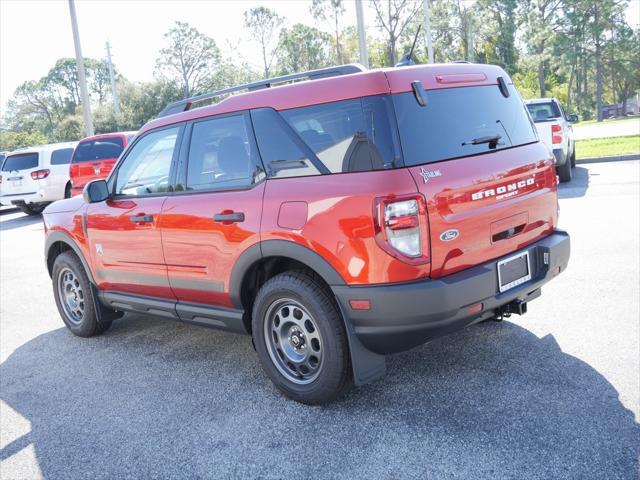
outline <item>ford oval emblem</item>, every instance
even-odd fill
[[[446,242],[451,241],[458,237],[459,233],[457,229],[451,229],[444,232],[440,235],[440,240]]]

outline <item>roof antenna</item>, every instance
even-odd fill
[[[400,67],[414,65],[416,64],[412,57],[416,42],[422,26],[420,23],[416,32],[413,43],[409,52],[405,55],[402,58],[394,67]]]

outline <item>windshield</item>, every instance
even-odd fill
[[[427,92],[427,104],[423,107],[419,105],[413,93],[393,94],[405,165],[409,166],[422,164],[460,157],[481,154],[534,142],[538,139],[519,95],[513,86],[509,84],[510,97],[504,97],[496,85],[432,90]]]
[[[553,102],[547,102],[543,103],[531,103],[526,105],[529,112],[533,120],[536,122],[560,117],[561,115],[557,105]]]
[[[8,156],[2,166],[2,171],[17,171],[30,169],[38,167],[39,159],[38,153],[28,153],[12,155]]]
[[[117,159],[124,149],[122,137],[114,137],[112,138],[104,138],[90,141],[86,141],[79,143],[75,150],[72,161],[72,163],[110,159]]]

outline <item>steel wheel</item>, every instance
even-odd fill
[[[60,270],[58,277],[58,297],[69,322],[75,325],[79,325],[82,321],[84,317],[85,305],[85,297],[78,277],[70,268],[66,267]]]
[[[317,378],[321,370],[323,362],[323,344],[321,336],[314,319],[300,303],[291,299],[279,299],[269,306],[264,324],[264,335],[267,348],[272,361],[282,375],[292,382],[299,384],[308,384]]]

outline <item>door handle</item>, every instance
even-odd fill
[[[245,220],[245,216],[243,212],[230,212],[226,211],[221,213],[215,214],[213,218],[215,222],[220,222],[224,224],[229,224],[238,222],[242,222]]]
[[[154,220],[152,215],[146,215],[142,214],[144,215],[139,215],[130,217],[130,221],[133,223],[150,223]]]

